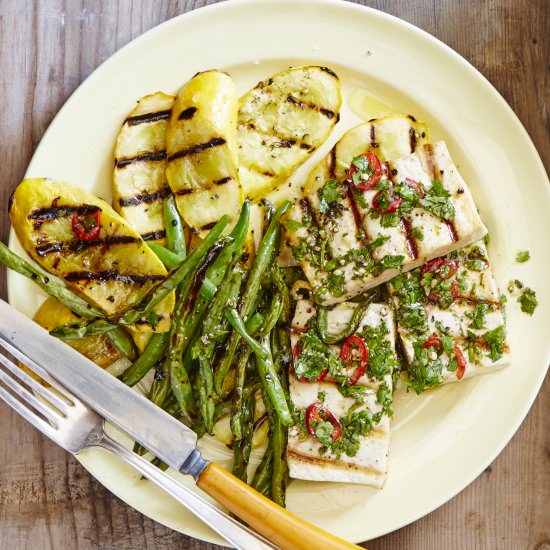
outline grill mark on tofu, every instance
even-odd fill
[[[216,224],[216,222],[211,222],[209,223],[204,225],[199,228],[201,230],[211,230]]]
[[[190,107],[181,111],[178,117],[178,120],[189,120],[193,118],[196,113],[198,109],[195,107]]]
[[[58,206],[57,201],[58,203],[59,197],[53,201],[51,206],[37,209],[31,212],[28,216],[29,219],[33,220],[33,226],[35,230],[39,230],[43,223],[47,222],[54,221],[60,218],[76,215],[89,216],[101,210],[98,206],[85,204],[76,206]]]
[[[160,230],[151,232],[141,234],[142,239],[147,242],[148,241],[158,240],[162,239],[166,237],[166,231],[164,230]]]
[[[406,237],[407,249],[410,257],[414,260],[418,258],[418,248],[416,240],[412,232],[411,224],[410,220],[405,218],[401,218],[400,223],[401,228]]]
[[[129,198],[120,198],[118,202],[121,207],[125,207],[136,206],[142,203],[151,204],[155,202],[163,199],[169,196],[171,192],[170,188],[167,186],[153,193],[144,192]]]
[[[169,163],[174,160],[188,156],[197,154],[209,149],[219,146],[224,145],[227,141],[223,138],[219,137],[215,137],[206,142],[194,145],[185,149],[183,149],[172,154],[168,158]]]
[[[337,156],[336,151],[336,147],[333,147],[330,152],[329,163],[329,174],[331,179],[335,179],[336,175],[336,158]]]
[[[301,109],[307,109],[316,111],[320,113],[331,120],[337,115],[334,111],[327,109],[314,103],[306,102],[297,99],[289,94],[287,97],[287,102],[291,103],[291,104],[295,105]]]
[[[123,168],[134,163],[139,162],[157,162],[165,160],[167,155],[165,149],[160,151],[142,153],[136,156],[127,158],[115,159],[115,168]]]
[[[37,246],[35,248],[36,253],[41,257],[45,257],[47,254],[59,252],[74,253],[79,253],[89,248],[96,247],[103,247],[107,248],[114,245],[125,244],[132,244],[138,242],[138,238],[128,235],[120,235],[118,236],[108,236],[103,239],[96,239],[91,241],[77,240],[66,242],[55,242]]]
[[[151,123],[163,120],[168,120],[171,115],[171,110],[165,110],[139,115],[131,116],[126,119],[125,122],[128,126],[133,126],[145,123]]]
[[[149,275],[127,274],[122,274],[115,270],[108,270],[99,272],[85,271],[76,271],[68,273],[64,276],[64,279],[70,282],[85,282],[96,281],[100,282],[115,281],[127,284],[144,284],[150,281],[160,281],[164,279],[165,275]]]

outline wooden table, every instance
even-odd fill
[[[133,38],[161,22],[179,14],[213,2],[201,0],[172,1],[128,0],[113,1],[57,0],[0,0],[0,161],[2,169],[0,188],[0,237],[6,242],[9,228],[6,209],[9,194],[22,177],[33,151],[51,120],[72,91],[96,66]],[[207,550],[215,546],[189,539],[147,519],[117,499],[92,478],[74,459],[48,441],[4,405],[0,406],[0,550],[93,548],[112,549],[157,548]],[[392,534],[369,543],[370,550],[383,549],[550,549],[550,431],[546,420],[550,404],[550,381],[548,377],[538,399],[517,434],[499,457],[474,483],[444,506],[423,519]],[[550,165],[550,2],[546,0],[410,0],[368,0],[359,2],[388,12],[415,24],[444,41],[475,65],[497,88],[525,124],[548,169]],[[0,270],[0,295],[6,297],[5,272]]]

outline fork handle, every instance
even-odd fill
[[[242,524],[202,498],[201,496],[172,478],[166,473],[159,469],[142,457],[136,454],[103,432],[98,440],[94,441],[94,444],[110,452],[134,468],[145,477],[154,483],[174,498],[236,548],[240,550],[272,550],[274,546]]]
[[[357,546],[336,537],[295,516],[262,495],[215,463],[209,463],[197,479],[197,484],[201,489],[268,539],[285,550],[310,550],[314,548],[326,550],[358,550]]]

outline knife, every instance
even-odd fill
[[[104,418],[120,428],[175,470],[192,476],[200,488],[268,539],[285,550],[309,550],[314,547],[329,550],[359,548],[334,536],[295,516],[265,497],[225,470],[204,458],[196,447],[197,437],[193,431],[72,348],[63,342],[53,337],[44,329],[0,299],[0,335],[41,367],[51,376]]]

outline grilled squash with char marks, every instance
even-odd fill
[[[131,227],[140,233],[144,240],[164,244],[165,240],[165,231],[163,213],[163,201],[171,192],[166,177],[166,131],[172,108],[174,97],[160,92],[141,98],[135,108],[126,119],[118,135],[115,148],[115,164],[113,178],[113,208],[127,220]]]
[[[180,89],[176,97],[167,133],[167,179],[176,199],[179,211],[186,223],[202,235],[225,214],[235,221],[243,201],[237,170],[236,122],[238,106],[238,100],[233,80],[225,73],[213,70],[197,74]]]
[[[286,180],[327,138],[338,120],[341,103],[340,83],[336,74],[326,67],[306,66],[283,71],[261,82],[241,98],[239,109],[237,139],[239,150],[239,174],[245,195],[255,199],[264,196]]]
[[[106,202],[83,190],[66,183],[39,178],[22,181],[14,192],[10,204],[10,219],[19,239],[27,253],[48,272],[60,278],[71,288],[111,317],[116,317],[132,306],[139,304],[151,289],[164,279],[167,273],[162,263],[141,238]],[[148,331],[154,330],[165,331],[170,327],[174,298],[172,293],[155,310],[159,318],[154,327],[145,320],[137,325],[141,330]]]
[[[69,345],[103,368],[107,367],[116,361],[124,357],[106,334],[99,334],[78,339],[67,341]],[[39,308],[34,317],[34,321],[47,330],[50,331],[62,324],[74,323],[78,323],[81,319],[65,306],[53,297],[49,297]]]

